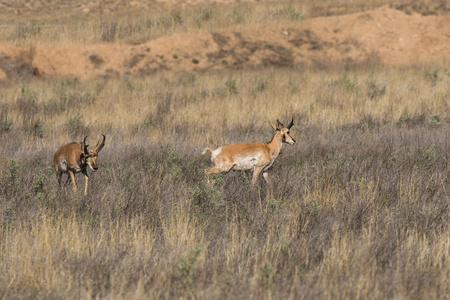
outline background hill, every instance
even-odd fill
[[[310,2],[242,3],[236,6],[215,2],[209,5],[208,1],[164,2],[137,1],[124,4],[116,1],[82,2],[73,3],[59,2],[50,4],[43,1],[3,2],[0,6],[3,16],[2,24],[5,30],[0,36],[0,80],[34,76],[65,76],[86,79],[100,76],[104,77],[133,75],[140,76],[163,70],[188,72],[197,71],[201,72],[228,69],[245,69],[265,66],[286,67],[291,68],[371,65],[403,66],[441,61],[450,57],[450,20],[445,2],[419,5],[384,5],[371,1],[372,5],[341,2],[340,6],[314,5]]]

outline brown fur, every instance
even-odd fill
[[[81,172],[85,177],[85,189],[84,194],[86,197],[87,193],[88,181],[89,177],[87,173],[87,166],[91,167],[94,172],[98,169],[97,162],[98,153],[104,147],[105,137],[103,134],[103,141],[99,140],[96,146],[93,150],[87,150],[86,137],[81,144],[74,142],[64,145],[55,152],[53,160],[59,186],[61,186],[62,173],[67,173],[68,177],[66,183],[67,184],[70,178],[73,185],[73,191],[76,192],[77,188],[75,181],[74,174]]]

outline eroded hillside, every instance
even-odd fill
[[[142,76],[161,70],[181,71],[185,72],[250,68],[264,66],[295,67],[306,67],[353,66],[363,64],[406,65],[445,61],[450,55],[450,19],[448,14],[426,15],[383,6],[373,10],[342,15],[310,18],[290,24],[271,22],[262,24],[217,30],[199,30],[173,34],[137,43],[126,43],[119,41],[96,43],[43,43],[17,46],[14,42],[0,42],[0,80],[25,78],[35,76],[44,77],[61,76],[76,77],[83,79],[98,77]]]

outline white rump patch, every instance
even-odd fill
[[[212,151],[211,161],[212,160],[213,162],[215,158],[221,153],[222,149],[222,147],[220,147]]]

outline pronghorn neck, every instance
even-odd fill
[[[281,150],[282,146],[282,135],[280,131],[278,130],[277,130],[269,143],[267,143],[268,147],[270,148],[272,157],[277,157]]]

